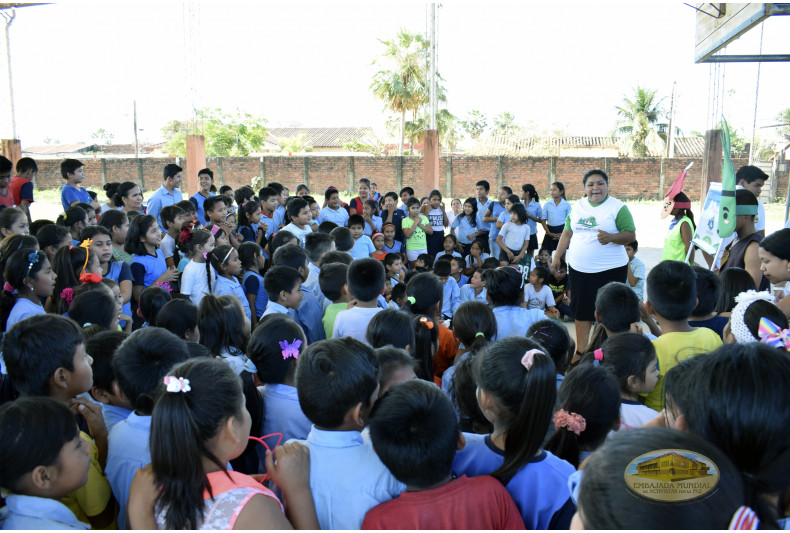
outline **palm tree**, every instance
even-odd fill
[[[403,153],[404,138],[406,133],[406,112],[410,111],[415,117],[422,104],[427,100],[427,92],[426,87],[428,43],[421,35],[408,33],[405,29],[401,29],[393,40],[387,41],[379,41],[386,46],[382,59],[373,62],[384,67],[375,74],[371,86],[374,95],[385,102],[386,108],[401,115],[399,155]]]
[[[622,106],[616,106],[618,117],[612,136],[619,138],[618,143],[622,152],[632,157],[645,157],[651,154],[661,154],[665,149],[665,145],[657,130],[661,125],[658,120],[663,114],[662,104],[663,98],[656,100],[657,91],[637,86],[631,99],[624,95]]]

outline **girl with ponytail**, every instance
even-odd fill
[[[181,276],[180,290],[182,294],[188,297],[195,305],[199,304],[204,295],[211,293],[213,283],[216,279],[216,274],[205,257],[215,249],[215,239],[212,232],[202,229],[192,231],[187,227],[183,227],[179,236],[177,245],[190,259]],[[214,226],[214,230],[219,230],[219,226]]]
[[[449,395],[453,387],[454,376],[458,364],[481,352],[497,334],[497,325],[495,317],[489,306],[484,303],[475,300],[462,303],[458,308],[452,320],[452,332],[455,338],[465,347],[465,351],[456,357],[454,364],[445,371],[442,377],[441,387]]]
[[[55,286],[56,275],[53,271],[46,254],[31,248],[23,248],[12,253],[6,264],[5,281],[0,298],[0,324],[4,333],[16,323],[28,317],[45,313],[40,299],[50,297]]]
[[[576,470],[569,463],[540,448],[550,422],[556,397],[554,364],[538,343],[521,337],[507,337],[491,344],[478,356],[474,367],[477,386],[477,400],[483,414],[494,426],[491,435],[464,433],[465,447],[457,452],[453,465],[453,473],[458,476],[492,475],[506,486],[521,514],[527,529],[568,529],[575,510],[567,487],[568,477]]]
[[[88,240],[77,246],[63,247],[56,253],[52,267],[57,276],[53,293],[45,305],[46,312],[61,314],[66,313],[74,296],[74,289],[82,282],[86,281],[96,283],[101,282],[101,268],[98,255],[89,248],[92,241]]]
[[[287,516],[293,521],[293,526],[284,515],[283,507],[276,495],[251,476],[227,469],[226,465],[245,450],[250,436],[251,418],[245,406],[241,383],[236,374],[224,363],[215,359],[197,358],[175,366],[160,384],[162,394],[153,411],[150,437],[151,471],[139,473],[133,484],[128,507],[132,527],[152,526],[154,521],[158,529],[290,529],[294,527],[312,529],[319,528],[309,486],[309,450],[299,443],[290,443],[267,452],[267,471],[288,502]],[[140,503],[153,496],[155,500],[152,517],[150,508]]]

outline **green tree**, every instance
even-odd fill
[[[185,138],[187,134],[204,135],[206,144],[206,156],[211,157],[246,156],[262,147],[268,134],[265,124],[266,120],[237,109],[235,114],[226,114],[220,108],[197,110],[195,118],[187,121],[171,120],[162,130],[166,140],[165,148],[169,154],[182,157],[186,156]]]
[[[778,130],[778,134],[781,135],[784,140],[790,140],[790,107],[777,114],[776,118],[782,125]]]
[[[112,144],[112,140],[114,139],[114,135],[102,128],[101,128],[91,135],[92,140],[96,141],[100,143],[108,146]]]
[[[406,133],[406,113],[410,112],[415,119],[420,108],[427,100],[427,90],[426,86],[427,70],[428,43],[422,35],[409,33],[406,29],[401,29],[394,39],[387,41],[379,40],[385,47],[382,57],[372,63],[382,68],[373,76],[373,81],[370,87],[375,96],[384,101],[386,108],[400,115],[400,136],[399,155],[403,154],[403,146]]]
[[[518,133],[519,129],[515,122],[515,116],[508,111],[503,112],[494,119],[494,124],[492,130],[492,135],[498,135],[509,136]]]
[[[658,132],[659,126],[667,127],[658,121],[663,114],[662,103],[664,99],[657,99],[657,91],[637,86],[634,90],[631,98],[624,95],[622,105],[616,107],[618,117],[613,134],[619,141],[620,150],[631,157],[645,157],[651,154],[662,154],[665,148],[665,144]]]
[[[469,134],[472,139],[478,139],[484,132],[488,124],[487,119],[484,114],[477,110],[472,110],[467,115],[467,119],[460,122],[460,123],[464,130]]]
[[[282,152],[290,154],[295,153],[308,152],[312,151],[312,147],[309,143],[305,142],[305,133],[300,133],[292,137],[281,139],[283,141]]]

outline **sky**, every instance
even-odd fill
[[[136,99],[141,142],[163,140],[161,129],[169,120],[190,118],[196,108],[240,109],[266,119],[268,126],[338,127],[369,126],[384,137],[387,113],[369,88],[384,46],[378,41],[393,38],[400,28],[426,33],[427,4],[415,2],[126,2],[106,0],[102,2],[73,1],[19,9],[10,30],[13,83],[17,133],[24,147],[45,143],[91,142],[91,135],[101,128],[113,134],[115,143],[133,142],[133,103]],[[449,0],[438,9],[438,68],[446,83],[449,110],[462,120],[471,109],[482,111],[491,125],[495,116],[508,110],[522,126],[533,121],[542,131],[559,128],[569,135],[609,135],[616,119],[615,107],[638,85],[658,90],[668,109],[673,82],[677,82],[676,125],[687,133],[711,128],[711,85],[713,66],[693,63],[695,11],[681,2],[469,2]],[[757,63],[726,65],[718,108],[732,125],[750,137],[755,106]],[[763,63],[761,68],[757,116],[758,126],[774,124],[777,112],[789,107],[790,63]],[[790,17],[773,17],[764,23],[763,53],[790,53]],[[2,53],[0,69],[0,137],[12,137],[6,59]],[[760,45],[759,26],[728,47],[727,53],[757,53]],[[769,137],[772,130],[758,130],[758,135]]]

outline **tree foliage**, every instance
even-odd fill
[[[784,125],[779,128],[777,133],[786,141],[790,141],[790,108],[788,108],[780,112],[779,112],[776,118],[780,123]]]
[[[461,121],[460,124],[467,133],[472,139],[477,140],[485,131],[488,125],[487,120],[484,114],[477,110],[472,110],[467,115],[466,120]]]
[[[96,142],[107,146],[111,145],[115,135],[107,131],[103,128],[99,128],[95,133],[91,134],[91,139]]]
[[[519,128],[516,124],[514,115],[509,112],[504,111],[494,119],[494,124],[492,130],[492,135],[498,135],[509,136],[518,133]]]
[[[237,109],[234,114],[224,113],[220,108],[208,109],[196,110],[195,118],[183,121],[179,120],[171,120],[162,130],[166,139],[165,149],[169,154],[182,157],[186,156],[185,138],[187,134],[204,135],[206,145],[206,156],[211,157],[246,156],[252,151],[259,150],[263,145],[267,137],[268,132],[265,126],[266,120]]]
[[[300,153],[312,151],[313,146],[306,142],[304,133],[300,133],[292,137],[281,139],[283,143],[282,150],[283,153]]]
[[[657,99],[657,91],[638,86],[633,89],[633,94],[630,98],[624,95],[622,105],[615,107],[618,118],[612,135],[618,138],[621,152],[631,157],[645,157],[652,154],[661,154],[665,149],[665,144],[658,132],[660,126],[666,127],[660,120],[664,114],[662,106],[664,98]]]

